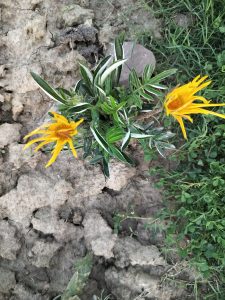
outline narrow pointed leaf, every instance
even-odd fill
[[[80,103],[75,106],[70,108],[69,111],[70,112],[76,113],[80,113],[87,110],[87,109],[91,109],[92,107],[93,106],[89,103],[83,102],[85,103]]]
[[[61,103],[65,103],[65,101],[60,95],[57,91],[57,90],[53,88],[43,79],[40,76],[33,72],[31,72],[31,74],[33,78],[44,92],[52,99]]]
[[[106,69],[102,75],[100,81],[100,83],[102,86],[108,76],[115,70],[120,66],[126,62],[127,60],[128,59],[124,59],[122,60],[116,61],[116,62],[112,64],[109,68]]]
[[[94,79],[97,76],[101,75],[102,73],[110,62],[111,58],[111,55],[108,56],[102,59],[95,69],[94,72]]]
[[[97,142],[106,152],[110,154],[110,147],[107,142],[102,136],[96,128],[92,127],[90,127],[92,133],[94,137]]]
[[[128,145],[131,137],[131,133],[129,129],[128,131],[125,135],[123,141],[122,140],[121,151],[123,151]]]
[[[177,71],[178,70],[174,68],[174,69],[167,70],[162,72],[151,79],[151,81],[149,81],[149,84],[152,84],[157,83],[166,78],[176,73]]]

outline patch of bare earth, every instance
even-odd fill
[[[72,87],[79,77],[79,62],[87,61],[94,64],[100,53],[119,31],[126,29],[129,23],[139,28],[143,26],[159,36],[158,26],[159,22],[139,6],[135,7],[135,1],[112,1],[64,0],[58,1],[44,0],[1,0],[0,5],[1,24],[0,29],[0,300],[50,300],[64,290],[74,271],[73,264],[90,250],[95,256],[95,264],[85,291],[81,298],[89,300],[94,294],[99,295],[102,288],[118,300],[132,300],[144,291],[148,291],[150,296],[144,299],[180,299],[183,291],[161,286],[161,277],[171,267],[161,254],[158,248],[162,237],[153,236],[151,230],[145,230],[144,220],[127,220],[122,225],[122,231],[120,235],[113,233],[113,217],[116,212],[125,212],[132,208],[140,217],[150,217],[162,207],[160,191],[154,188],[150,177],[145,177],[142,172],[149,167],[143,165],[135,170],[115,161],[111,165],[111,178],[106,180],[99,167],[93,167],[80,160],[75,160],[70,153],[62,153],[52,168],[44,169],[48,155],[41,152],[34,154],[30,151],[23,152],[23,136],[29,131],[40,124],[53,104],[38,88],[30,75],[31,70],[43,76],[55,86]],[[131,237],[130,227],[137,235]]]

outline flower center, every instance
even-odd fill
[[[181,96],[176,97],[173,101],[172,101],[167,105],[169,106],[167,106],[169,110],[174,110],[178,109],[183,106],[184,102]]]
[[[71,138],[71,135],[75,132],[73,131],[75,130],[70,127],[63,126],[59,126],[56,130],[55,133],[57,137],[65,139]]]

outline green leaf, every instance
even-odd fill
[[[119,150],[116,146],[112,145],[110,145],[110,149],[113,155],[114,156],[121,161],[129,164],[133,165],[134,163],[126,154]]]
[[[169,70],[164,71],[157,75],[152,78],[151,79],[151,84],[157,83],[166,78],[176,73],[177,71],[178,70],[174,68]]]
[[[128,131],[125,135],[123,141],[122,140],[121,151],[123,151],[128,145],[131,137],[131,133],[129,129]]]
[[[146,138],[153,137],[153,135],[152,134],[148,134],[136,133],[131,133],[131,138],[141,139]]]
[[[122,36],[120,36],[115,39],[114,47],[115,59],[117,61],[123,59],[124,59],[124,48],[123,50],[124,35]],[[122,70],[122,66],[120,66],[116,69],[115,78],[115,83],[116,87],[118,85]]]
[[[114,49],[116,61],[117,61],[124,58],[123,41],[124,43],[124,36],[125,35],[116,37],[114,45]]]
[[[160,97],[164,96],[162,92],[159,91],[154,88],[153,88],[148,85],[143,88],[149,93],[155,95],[155,96]]]
[[[80,113],[86,111],[87,109],[91,109],[92,107],[93,106],[89,103],[83,102],[85,103],[80,103],[73,107],[69,108],[69,112],[76,113]]]
[[[103,172],[106,177],[110,177],[109,166],[109,162],[108,157],[103,157],[103,162],[102,160],[103,166]]]
[[[98,163],[102,161],[103,157],[102,155],[96,155],[96,156],[92,158],[89,162],[90,164],[94,164]]]
[[[109,55],[102,59],[95,69],[94,72],[94,79],[101,75],[104,70],[105,70],[107,66],[110,62],[111,58],[111,55]]]
[[[60,95],[57,91],[57,90],[53,88],[43,79],[40,76],[33,72],[31,72],[31,75],[33,78],[44,92],[52,99],[61,103],[65,103],[65,101]]]
[[[151,78],[152,75],[154,71],[154,66],[152,65],[146,65],[144,69],[143,76],[144,81],[146,81],[150,78]]]
[[[124,60],[115,61],[117,62],[113,63],[110,67],[105,70],[100,79],[100,85],[102,86],[108,76],[115,70],[120,66],[126,62],[128,60],[126,59],[122,59]]]
[[[90,95],[95,96],[95,95],[92,89],[93,85],[93,76],[91,72],[88,68],[81,64],[80,65],[80,72],[83,79],[85,83],[86,88]]]
[[[83,149],[84,153],[83,154],[83,159],[84,159],[90,155],[91,151],[92,142],[92,138],[88,137],[86,137],[85,139],[84,137],[84,142]]]
[[[106,138],[109,144],[114,143],[119,141],[123,138],[124,134],[124,130],[122,128],[114,126],[115,127],[113,127],[109,129],[108,130],[106,134]]]
[[[110,144],[109,146],[107,142],[95,127],[90,127],[90,129],[94,137],[97,142],[106,152],[110,154]]]
[[[91,255],[86,255],[86,256],[76,263],[75,270],[75,271],[72,277],[69,282],[68,286],[67,286],[65,291],[61,297],[61,300],[69,300],[73,297],[76,296],[81,295],[83,289],[89,276],[92,269],[93,263]]]

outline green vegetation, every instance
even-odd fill
[[[63,294],[58,296],[53,299],[56,300],[67,300],[74,299],[79,300],[80,298],[79,297],[82,293],[84,287],[85,287],[93,265],[92,256],[88,254],[83,258],[77,261],[75,265],[75,271],[66,288]]]
[[[225,207],[225,127],[224,120],[198,117],[195,124],[188,126],[188,142],[177,151],[172,158],[178,162],[175,170],[162,174],[162,169],[160,173],[161,177],[160,184],[165,189],[165,209],[162,216],[168,223],[166,240],[168,249],[172,246],[176,246],[181,256],[191,262],[203,276],[203,281],[196,284],[207,286],[204,292],[195,288],[196,299],[225,299],[225,293]],[[139,41],[147,47],[153,50],[157,57],[158,69],[175,67],[180,70],[176,75],[180,83],[188,82],[198,74],[207,75],[213,80],[212,88],[205,91],[204,96],[215,101],[224,102],[225,96],[225,8],[223,0],[155,0],[148,3],[157,18],[161,18],[163,23],[162,39],[155,40],[146,32],[138,36]],[[179,26],[178,17],[187,21],[185,26]],[[165,124],[169,124],[166,119]]]
[[[70,138],[70,142],[75,144],[75,148],[83,148],[83,159],[88,158],[91,164],[100,163],[106,176],[109,176],[109,162],[112,157],[131,165],[135,163],[126,153],[128,147],[131,139],[136,139],[148,154],[155,150],[162,154],[165,149],[170,149],[175,147],[168,141],[172,136],[170,131],[164,129],[159,123],[151,120],[149,122],[143,121],[143,116],[152,111],[160,117],[162,102],[164,95],[163,90],[168,88],[160,83],[176,72],[176,69],[165,70],[156,75],[154,74],[154,69],[151,65],[147,65],[144,69],[142,77],[139,77],[137,73],[134,69],[130,72],[128,87],[121,86],[119,82],[123,64],[127,61],[124,57],[123,45],[124,37],[120,36],[115,41],[115,49],[114,58],[111,56],[104,57],[92,71],[80,63],[80,69],[81,79],[74,88],[67,90],[63,88],[53,88],[43,79],[35,73],[31,73],[34,79],[49,97],[60,103],[59,109],[63,116],[72,121],[84,120],[82,127],[79,127],[81,135],[74,141]],[[63,130],[67,132],[70,125],[67,121],[67,128]],[[61,125],[56,129],[61,131]],[[67,135],[65,142],[69,139]],[[58,150],[55,147],[55,154]]]

